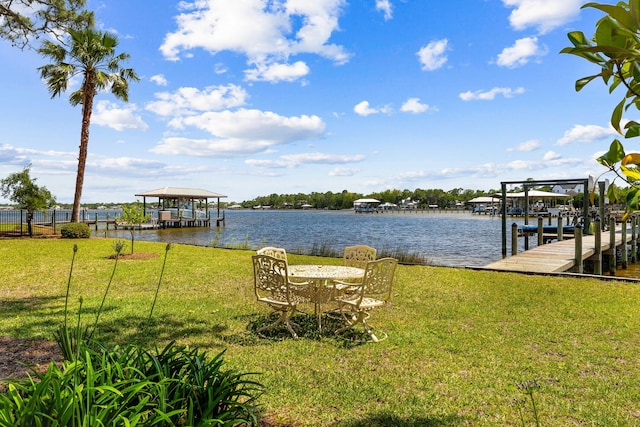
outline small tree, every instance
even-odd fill
[[[151,217],[150,213],[145,215],[142,205],[138,200],[135,203],[124,205],[122,209],[122,214],[120,219],[130,225],[129,229],[131,237],[131,252],[133,255],[134,251],[135,227],[136,226],[140,227],[142,223],[148,221]]]
[[[27,224],[29,236],[33,236],[32,222],[34,211],[43,210],[52,206],[56,203],[56,200],[46,187],[40,187],[35,184],[36,179],[30,178],[30,170],[31,164],[21,171],[11,174],[6,178],[0,181],[0,189],[3,196],[18,204],[20,209],[27,209]]]

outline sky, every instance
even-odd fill
[[[596,66],[559,50],[570,45],[566,33],[578,30],[591,37],[602,12],[582,8],[583,0],[194,0],[87,0],[88,8],[95,12],[97,28],[118,35],[117,53],[128,53],[131,59],[123,65],[134,69],[141,80],[130,85],[128,104],[106,92],[97,94],[94,105],[82,203],[136,201],[135,194],[168,186],[203,189],[227,195],[226,201],[239,202],[266,195],[349,191],[365,195],[390,189],[499,189],[501,181],[574,179],[601,174],[605,169],[595,162],[616,136],[608,121],[622,94],[610,95],[601,80],[576,93],[575,80],[599,72]],[[61,204],[73,202],[82,108],[70,106],[67,93],[52,99],[36,68],[50,62],[31,50],[21,51],[0,40],[0,178],[29,166],[37,184],[48,188]],[[75,78],[69,87],[76,90],[81,81]],[[638,142],[623,142],[630,152]]]

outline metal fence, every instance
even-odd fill
[[[32,232],[33,236],[59,235],[61,226],[69,222],[71,218],[71,210],[51,210],[33,212],[32,227]],[[0,210],[0,237],[12,237],[29,236],[28,223],[27,218],[28,212],[25,210]],[[79,221],[92,225],[97,229],[99,223],[107,223],[115,218],[116,212],[112,211],[89,210],[83,209],[79,213]]]

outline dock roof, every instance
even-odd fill
[[[167,198],[183,198],[196,199],[219,198],[226,198],[227,196],[222,194],[201,189],[173,187],[165,187],[158,189],[145,192],[136,194],[134,196]]]

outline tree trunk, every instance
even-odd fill
[[[84,178],[85,169],[87,157],[91,119],[93,100],[96,92],[93,73],[88,71],[83,84],[84,88],[84,94],[82,108],[82,122],[77,172],[74,199],[71,218],[71,222],[79,222],[79,214]]]
[[[33,229],[32,225],[33,217],[34,216],[32,211],[27,211],[27,215],[26,220],[27,218],[27,223],[28,233],[29,237],[33,237]]]

